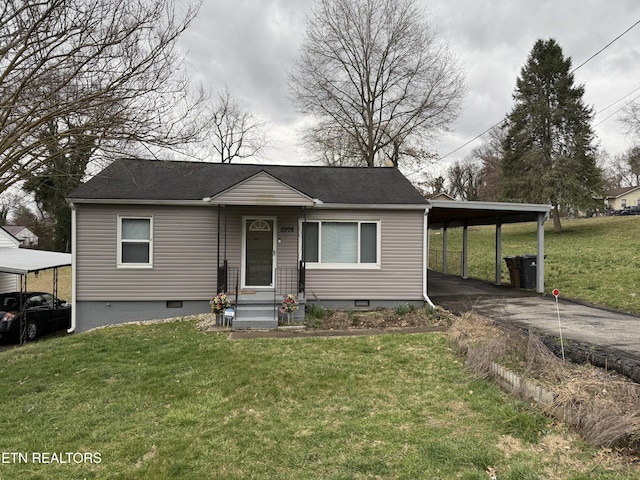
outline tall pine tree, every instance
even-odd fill
[[[504,140],[504,156],[502,161],[503,179],[503,194],[506,200],[539,203],[550,203],[553,207],[554,231],[561,232],[560,209],[569,210],[584,209],[595,205],[594,200],[603,185],[602,173],[596,165],[595,135],[591,127],[593,111],[583,103],[584,87],[574,85],[574,77],[571,71],[571,58],[565,59],[561,48],[553,39],[536,42],[518,78],[513,96],[515,105],[507,117],[507,134]]]

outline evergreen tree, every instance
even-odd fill
[[[593,114],[592,109],[583,103],[584,87],[574,85],[574,77],[571,71],[571,59],[563,56],[562,49],[553,39],[537,41],[518,77],[514,94],[515,105],[507,117],[507,132],[504,142],[504,156],[502,161],[503,179],[503,195],[507,200],[536,203],[550,203],[553,207],[554,231],[561,231],[559,210],[583,209],[594,205],[594,199],[603,187],[602,173],[596,165],[595,135],[590,124]]]

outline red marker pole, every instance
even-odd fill
[[[554,288],[553,292],[552,292],[555,298],[558,322],[560,336],[560,340],[562,356],[563,361],[565,361],[564,345],[563,344],[562,330],[560,318],[559,305],[558,299],[559,295],[559,290]]]

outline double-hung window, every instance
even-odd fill
[[[309,268],[380,268],[380,221],[308,221],[303,224],[303,240],[304,260]]]
[[[118,217],[118,267],[143,268],[150,268],[153,264],[153,221],[152,217]]]

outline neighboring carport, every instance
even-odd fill
[[[497,286],[501,283],[502,263],[502,225],[514,223],[537,222],[537,253],[536,292],[544,293],[544,222],[548,219],[551,206],[539,204],[442,200],[429,200],[431,207],[428,212],[428,229],[442,229],[443,235],[443,264],[446,264],[447,246],[447,229],[461,227],[463,231],[462,260],[462,267],[461,278],[468,278],[468,227],[484,225],[495,225],[495,282]]]
[[[57,298],[58,282],[58,268],[72,265],[72,258],[71,254],[65,253],[17,248],[0,248],[0,273],[19,275],[20,291],[25,293],[28,289],[28,273],[36,273],[45,270],[53,269],[52,294]],[[20,343],[23,343],[25,336],[23,326],[21,323]],[[21,306],[22,311],[25,306]]]

